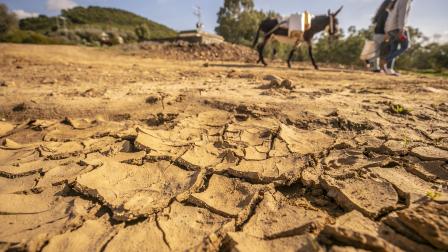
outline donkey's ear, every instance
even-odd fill
[[[342,6],[333,14],[336,16],[341,12],[344,6]]]
[[[332,15],[331,14],[331,9],[328,9],[328,16]]]

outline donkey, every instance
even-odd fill
[[[312,49],[312,40],[315,35],[327,29],[331,39],[339,33],[339,23],[337,16],[343,8],[343,6],[333,13],[328,9],[328,15],[320,15],[313,18],[311,24],[311,28],[305,32],[304,31],[303,40],[288,37],[288,28],[283,28],[277,19],[269,18],[261,22],[253,44],[253,49],[257,46],[259,38],[260,32],[264,32],[264,38],[262,43],[258,47],[259,59],[257,63],[261,63],[267,67],[263,54],[265,46],[272,40],[293,44],[294,46],[289,55],[287,62],[290,69],[291,67],[291,61],[295,51],[305,41],[308,45],[308,52],[313,65],[317,71],[319,68],[314,59]]]

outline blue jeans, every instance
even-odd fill
[[[389,37],[389,53],[386,57],[385,59],[387,62],[388,69],[389,68],[393,69],[395,63],[395,59],[405,52],[408,49],[409,45],[409,40],[407,39],[402,41],[399,36],[399,32],[400,31],[396,30],[388,33]],[[409,36],[408,35],[406,31],[404,33],[407,38]]]

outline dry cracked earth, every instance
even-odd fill
[[[448,251],[448,79],[405,74],[399,79],[354,70],[328,68],[316,72],[306,65],[290,70],[278,63],[266,68],[243,63],[163,60],[127,55],[118,49],[98,49],[62,46],[29,46],[1,44],[0,51],[0,178],[0,250],[11,251],[329,251]]]

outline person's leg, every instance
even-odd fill
[[[375,72],[380,72],[381,70],[380,64],[381,48],[382,43],[384,42],[385,36],[384,34],[375,34],[373,37],[373,39],[375,43],[376,48],[375,53],[375,57],[370,61],[372,66],[373,66],[372,70]]]
[[[389,48],[389,52],[385,59],[387,63],[387,67],[390,69],[391,68],[393,63],[393,59],[397,57],[399,54],[398,55],[400,41],[399,40],[398,35],[398,31],[393,31],[389,32],[389,45],[388,43]]]
[[[386,58],[386,59],[388,63],[388,68],[393,69],[393,64],[395,59],[401,55],[408,49],[409,45],[409,41],[408,39],[402,40],[399,36],[398,31],[390,33],[391,38],[391,48],[392,50]]]

